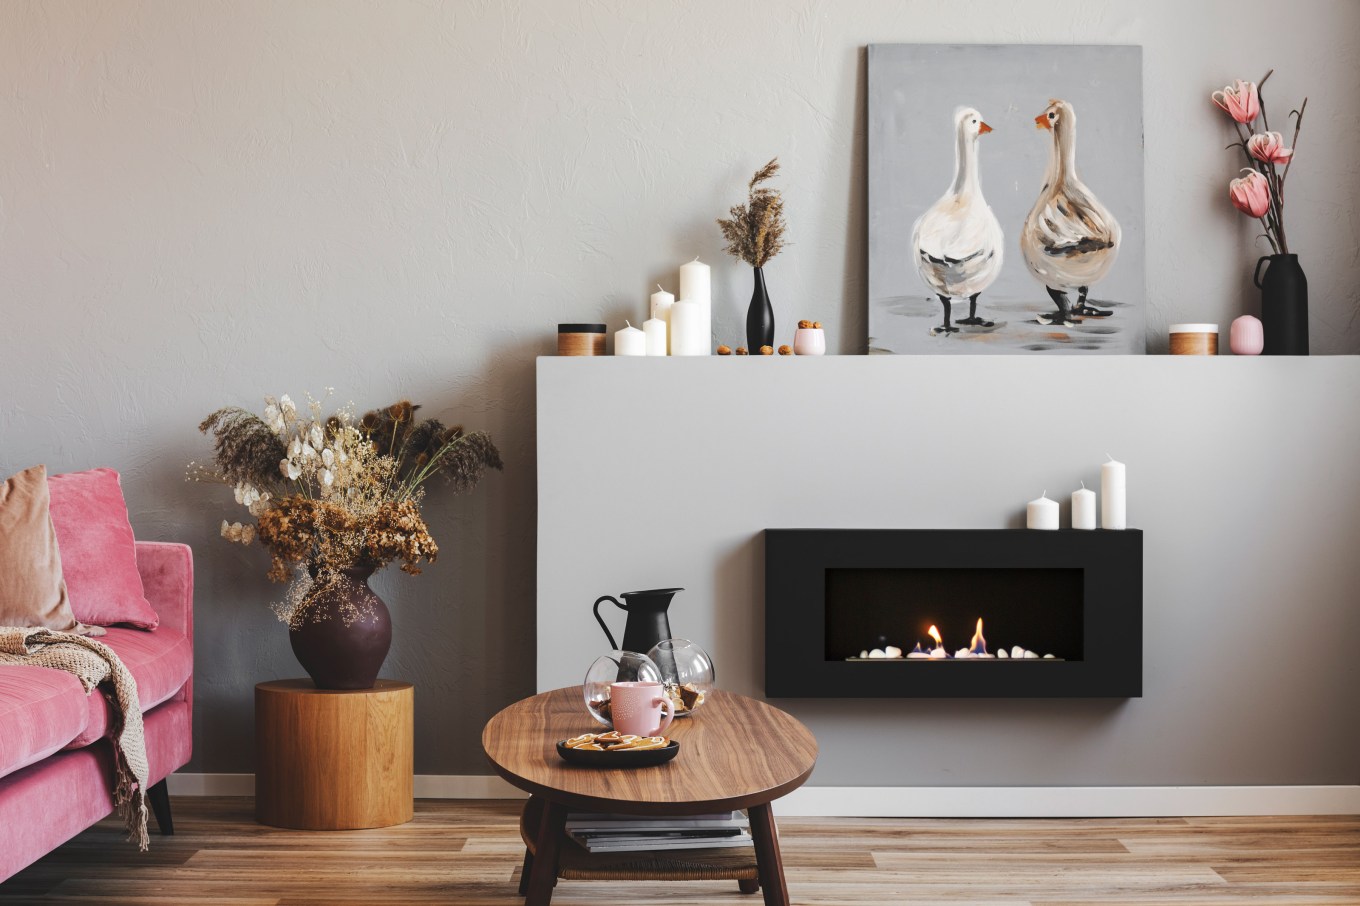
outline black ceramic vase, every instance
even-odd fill
[[[775,325],[773,310],[766,287],[762,267],[754,267],[754,288],[747,314],[746,327],[747,344],[751,355],[758,354],[761,346],[774,346]]]
[[[385,603],[368,587],[368,580],[374,570],[372,566],[347,568],[338,571],[336,582],[314,593],[301,626],[290,628],[290,640],[295,656],[319,689],[343,690],[372,688],[389,651],[392,633],[390,615]]]
[[[1308,300],[1307,280],[1295,254],[1282,254],[1263,257],[1258,260],[1253,280],[1262,293],[1262,320],[1264,336],[1263,353],[1267,355],[1309,355]],[[1268,262],[1263,277],[1262,266]]]

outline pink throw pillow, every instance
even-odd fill
[[[117,472],[106,467],[80,472],[48,476],[51,518],[61,556],[61,562],[72,612],[81,622],[98,625],[123,624],[142,629],[156,629],[160,619],[147,600],[136,562],[135,542]]]

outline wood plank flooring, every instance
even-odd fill
[[[977,903],[1044,906],[1087,904],[1360,904],[1360,817],[1055,820],[785,819],[779,824],[791,900],[800,905]],[[255,824],[252,800],[183,798],[174,800],[176,837],[153,836],[150,853],[137,854],[113,819],[91,829],[0,886],[0,906],[123,904],[127,906],[340,906],[410,904],[508,906],[522,902],[515,894],[522,848],[516,828],[520,802],[418,801],[414,822],[385,830],[320,833],[287,831]],[[553,904],[665,904],[669,906],[758,906],[760,898],[738,894],[735,883],[701,882],[660,888],[650,884],[561,881]]]

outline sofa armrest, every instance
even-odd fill
[[[137,568],[142,578],[146,599],[160,617],[160,626],[182,632],[192,645],[193,637],[192,603],[193,599],[193,569],[192,552],[188,545],[177,543],[136,541]]]

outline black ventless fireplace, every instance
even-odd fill
[[[1115,531],[770,529],[765,532],[766,582],[766,696],[781,697],[1140,697],[1142,681],[1142,533],[1137,530]]]

